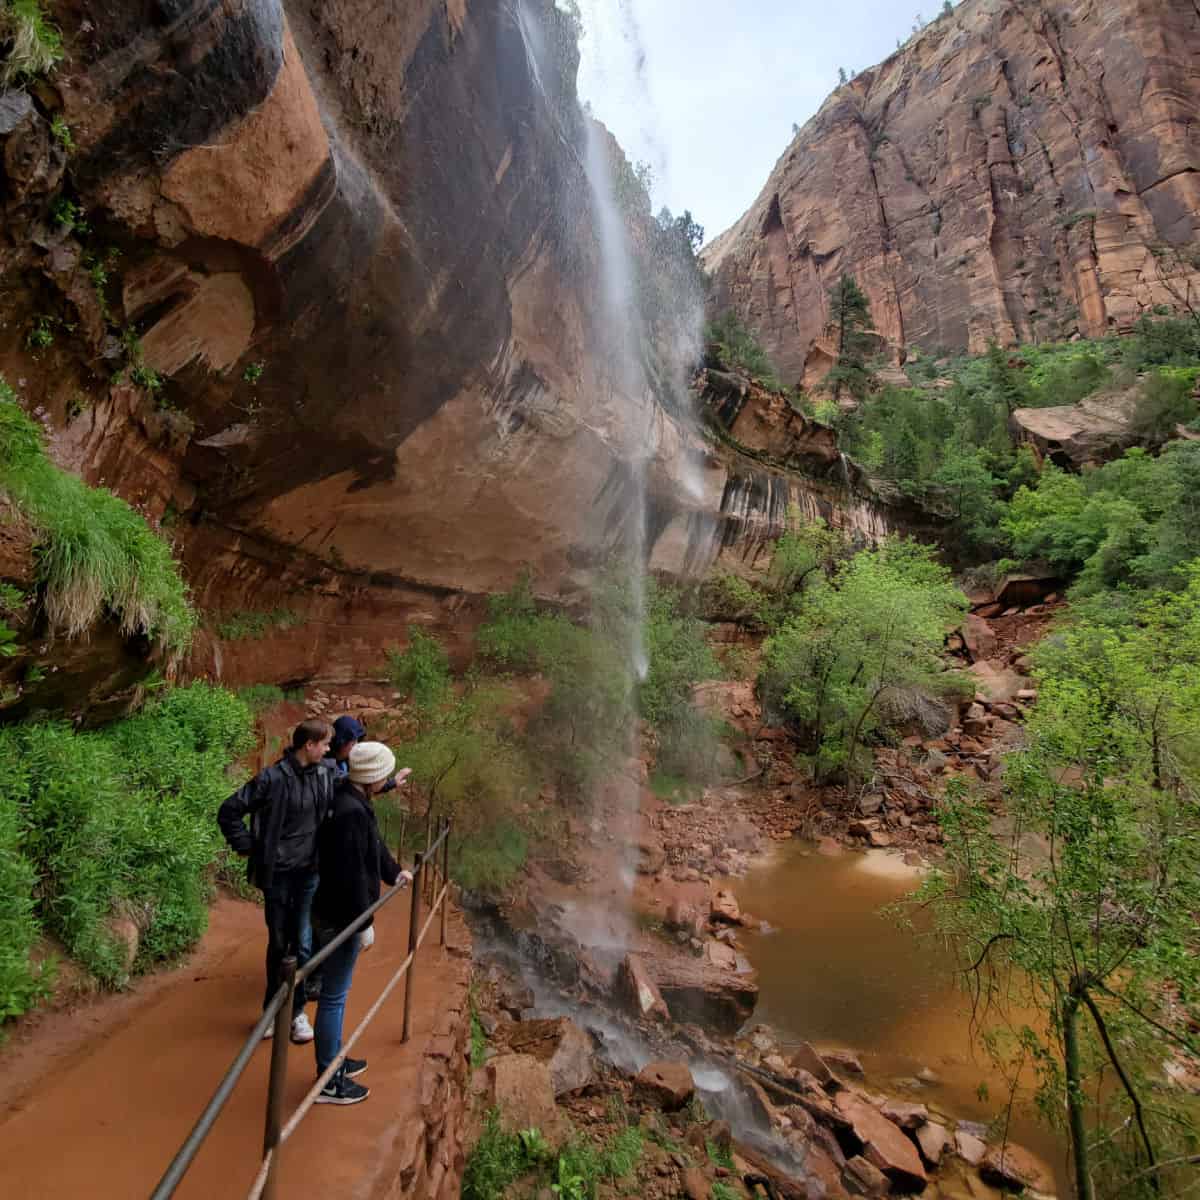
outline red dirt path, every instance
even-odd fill
[[[209,932],[183,967],[145,979],[131,994],[109,997],[78,1012],[50,1015],[25,1040],[0,1054],[4,1096],[0,1113],[0,1191],[7,1200],[77,1197],[89,1200],[134,1200],[148,1195],[224,1073],[256,1016],[261,996],[265,932],[259,907],[224,897],[213,907]],[[436,919],[418,957],[412,1039],[401,1046],[403,983],[399,985],[354,1050],[372,1064],[360,1081],[371,1086],[371,1098],[354,1108],[315,1106],[284,1151],[280,1195],[371,1197],[389,1182],[390,1150],[418,1110],[417,1079],[424,1048],[452,988],[463,986],[457,957],[438,946]],[[176,1196],[195,1200],[244,1196],[258,1168],[270,1050],[263,1043]],[[403,896],[380,912],[375,948],[359,958],[347,1011],[348,1032],[371,1004],[406,952],[409,904]],[[312,1046],[291,1046],[286,1107],[289,1114],[316,1077]],[[462,921],[452,910],[448,938],[451,947],[468,944]]]

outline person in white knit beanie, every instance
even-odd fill
[[[358,742],[350,752],[347,773],[339,778],[328,814],[319,831],[317,841],[320,882],[313,904],[313,928],[325,944],[379,899],[382,882],[406,887],[413,880],[410,872],[401,868],[388,850],[379,829],[372,800],[395,774],[395,755],[382,742]],[[323,965],[314,1041],[318,1076],[324,1071],[340,1052],[345,1004],[358,954],[374,943],[373,920],[336,950]],[[317,1103],[348,1105],[366,1100],[370,1090],[353,1079],[366,1070],[367,1061],[348,1057],[317,1098]]]

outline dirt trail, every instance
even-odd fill
[[[0,1112],[0,1189],[7,1200],[36,1200],[71,1196],[97,1200],[135,1200],[149,1193],[216,1086],[256,1016],[261,994],[265,934],[259,907],[224,898],[213,909],[210,928],[197,951],[181,969],[146,979],[132,996],[112,997],[76,1014],[56,1014],[0,1058],[9,1106]],[[280,1194],[368,1197],[376,1193],[396,1141],[419,1108],[417,1080],[423,1051],[450,990],[462,981],[459,960],[438,945],[435,920],[419,957],[412,1040],[401,1046],[403,984],[399,986],[355,1049],[372,1064],[360,1081],[371,1085],[371,1098],[355,1108],[315,1106],[285,1151]],[[244,1196],[258,1167],[270,1051],[264,1042],[176,1196],[194,1200]],[[384,909],[377,920],[377,946],[359,959],[347,1012],[347,1030],[353,1027],[402,959],[407,948],[408,902],[403,897]],[[316,1077],[312,1046],[290,1047],[287,1108],[290,1112]],[[466,934],[456,914],[450,922],[449,943],[464,945]]]

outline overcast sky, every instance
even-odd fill
[[[836,84],[838,67],[860,70],[881,61],[910,33],[917,13],[888,0],[616,0],[580,0],[585,23],[579,92],[617,137],[631,161],[645,160],[654,168],[654,210],[665,204],[676,214],[689,207],[710,240],[735,222],[753,202],[792,136],[792,122],[802,125],[818,108]],[[941,0],[921,10],[926,20],[941,8]]]

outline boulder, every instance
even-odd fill
[[[689,1200],[708,1200],[710,1193],[710,1187],[708,1179],[700,1168],[692,1166],[684,1169],[681,1178],[682,1194]]]
[[[976,662],[990,658],[996,652],[998,645],[997,637],[986,619],[976,614],[968,614],[960,631],[963,640],[972,660]]]
[[[884,1116],[902,1129],[911,1132],[916,1131],[928,1121],[929,1116],[928,1109],[922,1104],[893,1100],[889,1100],[882,1106],[881,1111]]]
[[[732,924],[742,924],[742,917],[739,906],[734,894],[726,889],[719,889],[714,894],[711,901],[710,918],[714,923],[721,922]]]
[[[987,1146],[982,1140],[971,1133],[960,1128],[955,1131],[955,1147],[957,1152],[969,1165],[978,1166],[983,1160],[987,1152]]]
[[[855,1156],[846,1161],[843,1171],[843,1183],[850,1195],[875,1198],[887,1196],[890,1192],[890,1184],[887,1176],[870,1162],[861,1156]]]
[[[938,1166],[943,1155],[953,1142],[945,1127],[935,1122],[927,1122],[916,1129],[915,1136],[923,1158],[932,1167]]]
[[[1016,1145],[1008,1145],[988,1150],[979,1167],[980,1174],[984,1181],[1007,1190],[1029,1189],[1042,1192],[1051,1190],[1054,1185],[1053,1173],[1048,1167],[1028,1151]]]
[[[676,930],[686,930],[690,933],[695,932],[700,914],[694,905],[680,898],[675,898],[668,905],[665,915],[664,922],[669,929]]]
[[[695,1084],[689,1068],[683,1062],[651,1062],[639,1072],[635,1080],[636,1089],[651,1098],[664,1111],[673,1112],[682,1109],[692,1098],[695,1093]]]
[[[488,1107],[498,1107],[503,1122],[508,1129],[515,1130],[536,1127],[554,1144],[563,1139],[568,1131],[566,1119],[556,1106],[552,1079],[548,1065],[529,1054],[506,1054],[491,1059],[486,1066],[486,1090]]]
[[[875,1108],[853,1093],[843,1092],[837,1095],[835,1102],[839,1110],[850,1123],[855,1137],[862,1145],[862,1156],[890,1178],[898,1189],[922,1190],[927,1182],[927,1175],[915,1145],[900,1129]]]
[[[822,1055],[826,1062],[849,1073],[861,1076],[865,1073],[860,1060],[854,1052],[844,1049],[831,1049],[823,1051]]]
[[[705,944],[703,955],[706,962],[721,970],[730,971],[736,971],[738,964],[738,957],[735,949],[722,941],[709,939]]]
[[[665,866],[666,858],[664,850],[657,842],[650,839],[644,839],[637,844],[638,857],[636,867],[639,874],[650,875],[656,874]]]
[[[1061,584],[1061,579],[1048,573],[1043,574],[1031,573],[1010,573],[1004,577],[995,593],[995,599],[1004,608],[1029,605],[1049,598]]]
[[[704,961],[679,958],[655,957],[645,959],[646,970],[657,986],[673,1019],[681,1023],[693,1022],[723,1033],[734,1034],[753,1013],[758,997],[758,985],[753,971],[740,969],[735,972],[719,969]]]
[[[892,846],[892,838],[890,834],[884,831],[875,829],[868,832],[867,840],[870,847],[877,848],[885,848]]]
[[[994,702],[1010,703],[1016,699],[1019,692],[1027,687],[1024,678],[997,661],[975,662],[968,670],[978,691],[989,701]]]
[[[502,1011],[506,1012],[516,1020],[520,1019],[522,1012],[533,1007],[535,1003],[535,999],[532,989],[526,985],[512,980],[504,980],[498,990],[497,999],[498,1005]]]
[[[568,1017],[525,1021],[507,1026],[502,1033],[502,1040],[513,1053],[531,1055],[549,1067],[555,1097],[581,1090],[595,1079],[592,1044],[588,1036]]]
[[[1041,455],[1066,470],[1101,463],[1117,457],[1127,448],[1137,443],[1137,435],[1131,424],[1139,393],[1134,387],[1126,391],[1104,392],[1088,397],[1073,405],[1016,409],[1010,417],[1010,429],[1018,441],[1033,445]]]
[[[792,1067],[809,1072],[821,1087],[831,1087],[836,1086],[837,1080],[822,1056],[815,1049],[809,1042],[801,1042],[791,1060]]]
[[[670,1021],[670,1013],[661,992],[638,955],[629,952],[621,963],[617,976],[618,993],[629,1010],[639,1019]]]
[[[29,116],[33,110],[32,101],[28,93],[23,89],[15,89],[0,92],[0,135],[8,135]]]

